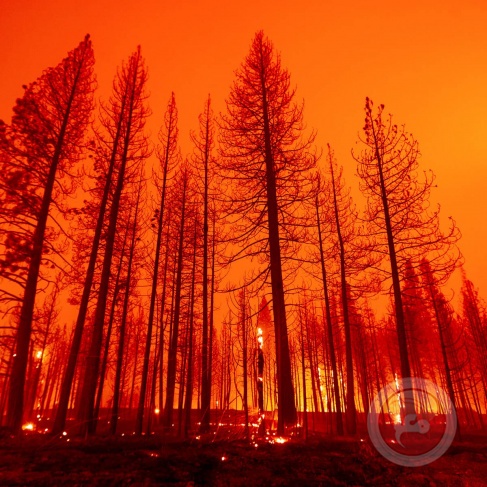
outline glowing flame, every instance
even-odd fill
[[[160,414],[160,409],[159,408],[155,408],[154,413],[156,414]]]
[[[279,437],[278,437],[273,440],[277,443],[282,444],[286,443],[288,440],[287,438]]]
[[[402,402],[401,398],[399,381],[397,375],[397,373],[395,373],[395,382],[397,394],[399,407],[401,410],[402,406]]]
[[[263,332],[261,327],[257,328],[257,341],[259,345],[259,349],[260,347],[262,350],[263,343]]]
[[[22,430],[27,431],[33,431],[34,429],[34,424],[32,423],[27,423],[22,426]]]
[[[38,359],[41,359],[42,357],[42,351],[38,351],[36,355],[37,360]]]

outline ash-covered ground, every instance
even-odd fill
[[[80,438],[68,435],[56,437],[35,433],[29,433],[19,437],[4,436],[0,443],[0,486],[197,486],[447,486],[487,486],[487,436],[478,435],[466,437],[452,445],[445,455],[429,465],[414,468],[397,466],[381,456],[367,438],[336,439],[313,435],[307,441],[297,438],[286,438],[284,444],[272,440],[215,439],[209,436],[182,442],[162,435],[137,437],[131,436]]]

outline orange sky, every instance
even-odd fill
[[[220,111],[233,79],[233,73],[247,53],[255,31],[263,29],[281,53],[284,66],[288,68],[297,87],[297,96],[305,99],[305,119],[308,126],[317,129],[319,146],[330,142],[354,190],[358,184],[350,152],[363,125],[365,95],[382,104],[419,139],[423,168],[432,168],[437,176],[438,189],[433,195],[433,201],[441,203],[444,220],[450,215],[455,218],[463,234],[460,244],[466,260],[465,269],[483,296],[487,297],[486,217],[487,212],[487,5],[484,0],[418,0],[408,2],[341,0],[249,0],[243,1],[219,0],[83,0],[0,0],[0,117],[9,120],[15,99],[22,94],[21,85],[33,81],[46,67],[55,65],[90,32],[93,39],[100,96],[108,95],[116,67],[140,44],[149,69],[152,115],[150,127],[154,134],[158,129],[171,91],[176,93],[183,150],[189,146],[188,131],[197,127],[197,118],[208,92],[212,94],[216,111]]]

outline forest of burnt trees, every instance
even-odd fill
[[[487,406],[487,308],[463,270],[456,222],[440,220],[439,207],[429,198],[436,177],[420,165],[418,141],[371,99],[365,99],[365,124],[348,162],[355,165],[364,202],[356,206],[332,147],[316,147],[314,133],[305,128],[303,105],[297,100],[291,79],[271,41],[258,31],[228,93],[224,113],[213,113],[211,97],[201,101],[202,112],[191,134],[192,147],[181,148],[178,139],[178,113],[175,93],[170,94],[157,137],[149,138],[146,123],[150,114],[146,67],[139,47],[116,70],[110,97],[95,103],[94,53],[89,35],[56,66],[45,70],[15,103],[10,123],[0,121],[0,425],[17,434],[24,428],[89,435],[99,432],[149,434],[157,428],[181,437],[206,433],[231,412],[246,436],[252,424],[282,433],[297,424],[332,434],[353,435],[362,427],[372,398],[387,384],[399,378],[427,378],[448,391],[462,428],[483,428]],[[462,273],[461,295],[455,307],[446,283],[454,271]]]

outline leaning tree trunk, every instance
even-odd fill
[[[408,352],[403,303],[400,283],[399,270],[391,219],[389,209],[389,202],[385,185],[382,160],[373,123],[372,125],[376,156],[378,167],[380,188],[383,212],[386,231],[392,278],[396,327],[400,359],[400,365],[404,392],[405,415],[415,414],[415,409],[411,377],[411,370]]]
[[[78,66],[67,102],[53,154],[50,164],[32,243],[32,248],[17,332],[15,353],[10,380],[7,414],[7,425],[15,432],[19,432],[21,428],[24,409],[24,391],[34,313],[35,301],[44,245],[45,234],[57,171],[65,148],[68,126],[71,120],[73,102],[78,94],[79,84],[84,66],[84,60]]]

